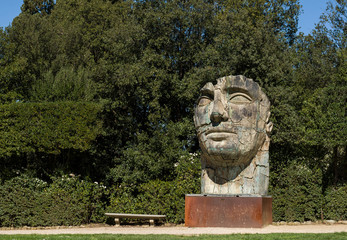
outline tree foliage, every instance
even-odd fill
[[[38,13],[42,15],[49,14],[50,14],[54,6],[55,5],[54,0],[46,0],[48,1],[42,0],[24,0],[21,9],[22,12],[26,12],[33,15],[34,14]]]

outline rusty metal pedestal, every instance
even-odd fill
[[[213,195],[191,194],[185,195],[185,225],[189,227],[224,227],[257,228],[263,227],[272,223],[272,200],[271,196],[245,195]]]

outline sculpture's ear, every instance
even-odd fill
[[[270,118],[271,112],[270,111],[267,113],[266,120],[265,122],[268,123]]]
[[[198,120],[195,115],[197,113],[195,113],[193,117],[195,127],[197,127],[199,125]]]
[[[266,131],[268,135],[272,130],[273,128],[273,124],[274,123],[270,122],[266,124]]]
[[[273,128],[273,123],[271,122],[269,122],[270,116],[271,114],[272,113],[268,112],[266,120],[266,131],[268,135],[272,130]]]

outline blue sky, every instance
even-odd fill
[[[324,10],[325,12],[326,4],[329,0],[301,0],[301,5],[303,5],[302,13],[299,19],[299,27],[300,27],[299,31],[303,32],[306,34],[310,33],[313,28],[315,23],[319,22],[319,17]],[[17,16],[20,12],[20,8],[22,4],[23,0],[0,0],[0,27],[6,27],[12,22],[13,18]]]

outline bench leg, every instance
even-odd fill
[[[154,227],[154,219],[150,219],[149,222],[151,227]]]
[[[115,221],[115,226],[118,226],[116,227],[120,226],[120,218],[116,218],[114,219]]]

